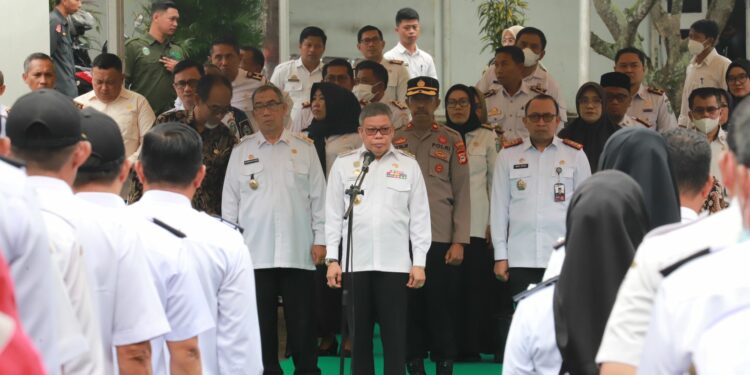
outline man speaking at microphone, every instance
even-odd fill
[[[424,287],[426,258],[431,242],[431,223],[427,192],[420,168],[413,156],[392,146],[392,139],[395,130],[391,122],[391,110],[384,103],[372,103],[363,108],[359,119],[359,133],[364,143],[359,149],[338,155],[330,171],[326,197],[327,280],[330,287],[338,288],[342,287],[342,265],[347,265],[346,250],[339,264],[338,247],[343,237],[343,248],[347,249],[348,221],[343,218],[351,201],[346,192],[355,182],[362,171],[369,167],[361,186],[363,194],[355,196],[353,210],[352,249],[351,267],[344,276],[343,286],[350,292],[347,315],[349,326],[354,331],[352,374],[374,374],[373,352],[373,328],[376,315],[380,327],[384,353],[384,374],[403,374],[406,359],[407,289]]]

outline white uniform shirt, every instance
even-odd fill
[[[388,73],[388,80],[386,90],[381,102],[387,103],[395,100],[403,103],[406,99],[406,93],[408,82],[410,78],[410,73],[406,66],[404,61],[396,59],[395,60],[383,59],[380,62],[386,69]]]
[[[750,348],[750,335],[747,335],[747,327],[750,327],[750,308],[745,308],[739,311],[734,312],[723,318],[704,331],[698,341],[693,357],[693,363],[697,374],[745,374],[750,373],[750,358],[747,354],[747,348]]]
[[[677,121],[668,98],[665,93],[658,90],[653,90],[646,86],[641,84],[638,91],[633,97],[630,106],[626,113],[641,123],[645,122],[647,127],[661,132],[662,131],[677,127]]]
[[[705,255],[686,263],[664,279],[656,295],[649,325],[638,370],[639,374],[680,374],[687,373],[703,332],[724,317],[737,310],[750,307],[750,281],[746,273],[747,265],[750,260],[750,242],[746,241],[721,250],[712,248],[715,252]],[[720,346],[713,350],[721,350]],[[706,277],[695,277],[701,275]]]
[[[316,269],[310,253],[312,244],[325,245],[325,177],[312,141],[284,130],[279,140],[274,144],[269,143],[262,133],[256,133],[246,138],[232,150],[227,169],[222,196],[222,214],[225,219],[237,223],[244,228],[243,236],[252,256],[255,269],[276,268],[295,268],[309,270]],[[252,179],[257,183],[257,190],[250,186]]]
[[[354,205],[353,240],[353,272],[374,271],[409,273],[412,265],[425,267],[427,253],[431,244],[431,226],[428,197],[425,184],[419,165],[413,157],[392,147],[378,160],[373,160],[362,184],[364,195],[360,196],[360,203]],[[349,224],[343,217],[349,205],[350,197],[344,193],[355,181],[359,173],[366,150],[364,146],[356,150],[339,156],[334,163],[329,178],[327,190],[326,219],[327,259],[338,259],[338,250],[340,242],[346,250]],[[409,243],[412,247],[413,261],[409,257]],[[345,252],[341,263],[343,268],[347,261]]]
[[[253,105],[252,100],[252,96],[256,89],[268,83],[268,80],[261,74],[255,73],[251,73],[239,68],[239,71],[236,77],[232,82],[233,92],[231,103],[231,105],[245,112],[249,119],[254,132],[258,132],[258,126],[252,114]]]
[[[0,160],[0,175],[2,179],[0,186],[0,248],[11,272],[19,316],[23,328],[40,354],[48,374],[60,374],[60,360],[58,354],[58,324],[63,323],[60,314],[49,314],[50,311],[60,311],[59,304],[68,303],[59,273],[53,265],[50,253],[49,241],[44,226],[40,225],[42,218],[35,196],[27,187],[26,176],[23,170]],[[78,338],[83,341],[83,335]],[[68,311],[72,310],[68,304]]]
[[[412,54],[399,42],[395,47],[385,53],[384,54],[384,58],[390,60],[397,60],[405,62],[405,65],[409,72],[410,78],[421,76],[426,76],[438,79],[437,73],[433,59],[431,55],[417,47],[416,51]]]
[[[723,181],[723,177],[719,167],[719,163],[723,152],[728,150],[727,137],[727,132],[721,129],[720,128],[717,137],[714,141],[710,142],[711,151],[711,155],[710,174],[715,178],[724,186]]]
[[[690,120],[688,115],[689,109],[688,99],[690,94],[694,89],[702,87],[713,87],[727,89],[725,77],[726,72],[731,61],[725,57],[718,54],[715,47],[699,65],[695,61],[695,57],[692,58],[686,70],[686,74],[682,94],[682,101],[678,124],[683,127],[688,127]]]
[[[618,362],[638,367],[651,314],[655,294],[663,279],[661,270],[685,258],[710,246],[725,246],[736,242],[742,230],[742,220],[739,208],[739,203],[735,200],[730,204],[729,208],[687,224],[675,224],[655,229],[647,235],[636,252],[633,263],[624,278],[611,312],[596,359],[597,363],[608,362]],[[703,282],[706,278],[702,277],[697,279]]]
[[[466,134],[466,146],[469,160],[470,182],[471,222],[470,236],[485,239],[489,222],[489,216],[490,204],[489,195],[491,190],[492,174],[499,147],[497,136],[495,132],[484,127],[481,127]]]
[[[145,191],[142,198],[131,206],[131,210],[149,219],[156,217],[163,220],[187,236],[185,240],[199,275],[204,295],[216,325],[216,329],[211,329],[199,335],[203,374],[249,374],[260,375],[263,371],[253,267],[249,252],[239,232],[218,220],[193,209],[189,199],[185,196],[169,191]]]
[[[567,145],[559,138],[555,136],[551,144],[540,153],[532,144],[529,138],[524,138],[521,144],[502,149],[498,155],[493,176],[491,200],[491,235],[495,251],[495,260],[508,260],[510,267],[546,268],[553,246],[559,238],[565,235],[565,219],[568,206],[575,189],[587,178],[591,175],[589,163],[583,151]],[[565,199],[561,202],[555,202],[555,187],[557,183],[563,183]]]
[[[140,94],[122,87],[119,97],[109,103],[103,103],[96,96],[93,90],[74,99],[74,101],[80,104],[84,107],[91,107],[112,117],[119,126],[125,145],[125,152],[126,156],[131,163],[135,163],[139,155],[144,136],[154,124],[156,117],[147,99]]]
[[[502,129],[502,136],[504,142],[513,141],[521,138],[528,137],[529,133],[524,125],[523,120],[525,116],[525,107],[529,100],[538,95],[533,91],[523,82],[520,88],[513,96],[507,93],[503,86],[498,83],[493,83],[489,91],[485,93],[488,121],[493,127]]]
[[[127,211],[124,201],[117,195],[105,193],[88,193],[77,193],[79,198],[108,210],[115,217],[121,218],[128,223],[128,228],[134,238],[140,238],[141,247],[137,251],[142,252],[150,273],[150,280],[153,284],[158,295],[159,301],[170,327],[169,332],[162,336],[151,340],[151,356],[155,374],[168,374],[169,363],[165,354],[165,341],[180,341],[185,340],[214,327],[214,323],[204,296],[196,293],[201,287],[195,268],[181,240],[161,227]],[[136,315],[141,315],[145,318],[154,318],[144,311]],[[140,297],[132,296],[126,300],[136,299]],[[117,297],[127,298],[127,293]]]
[[[407,106],[401,102],[393,101],[385,102],[383,98],[380,102],[387,104],[391,110],[392,114],[391,119],[395,129],[397,129],[408,124],[411,120],[411,116]],[[314,117],[308,101],[303,107],[300,112],[300,114],[292,123],[289,129],[292,133],[298,133],[304,131],[311,123]]]
[[[640,127],[649,129],[653,129],[654,128],[650,128],[645,124],[639,121],[627,114],[625,114],[623,118],[617,125],[623,128],[632,127]]]
[[[291,60],[280,64],[275,68],[270,81],[276,86],[284,92],[288,93],[293,103],[291,110],[291,121],[293,122],[299,115],[302,108],[302,104],[309,99],[313,83],[320,82],[323,80],[322,71],[322,62],[311,72],[307,70],[303,64],[301,58],[295,60]]]

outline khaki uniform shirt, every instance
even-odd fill
[[[490,198],[492,177],[495,161],[500,148],[499,139],[490,125],[481,125],[483,126],[470,132],[465,135],[469,161],[470,179],[471,221],[471,229],[470,233],[471,237],[482,238],[486,238],[486,231],[489,224]]]
[[[409,72],[402,60],[392,60],[384,59],[379,63],[384,66],[388,72],[388,81],[385,93],[381,101],[385,103],[386,102],[397,101],[404,102],[406,98],[406,93],[408,81],[410,79]]]
[[[179,61],[188,57],[184,49],[180,46],[169,41],[160,43],[148,34],[144,36],[128,40],[125,45],[125,86],[130,89],[143,95],[148,101],[155,113],[162,113],[170,109],[176,96],[173,86],[173,76],[158,59],[166,57]]]
[[[627,114],[645,125],[658,131],[668,130],[677,126],[677,121],[668,98],[664,92],[641,84],[638,92],[634,95],[630,106],[628,109]]]

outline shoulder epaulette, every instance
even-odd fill
[[[292,133],[294,137],[295,137],[309,144],[314,144],[314,142],[312,139],[305,135],[301,133]]]
[[[495,130],[493,126],[488,124],[481,124],[481,127],[492,131],[494,132],[494,130]]]
[[[495,89],[490,89],[483,93],[484,98],[488,98],[493,96],[499,92]]]
[[[22,168],[26,165],[24,163],[14,160],[1,156],[0,157],[0,161],[2,161],[14,167],[18,168]]]
[[[579,143],[573,141],[569,139],[563,139],[563,143],[568,146],[569,146],[578,150],[581,150],[583,147],[583,145]]]
[[[399,65],[403,65],[404,62],[401,60],[397,60],[393,59],[395,60],[390,60],[389,63]]]
[[[538,284],[531,289],[524,291],[513,296],[513,301],[517,303],[522,300],[548,287],[557,283],[559,276],[555,276]]]
[[[566,242],[564,237],[563,237],[559,239],[558,240],[553,246],[553,249],[556,250],[557,250],[566,244],[564,243]]]
[[[225,224],[231,228],[237,231],[241,234],[244,232],[244,229],[236,223],[227,220],[217,215],[209,215],[212,217],[221,222]]]
[[[153,218],[152,221],[153,223],[179,238],[185,238],[186,236],[184,233],[177,229],[171,226],[156,218]]]
[[[73,102],[77,109],[81,110],[85,107],[84,106],[83,104],[76,101],[73,101]]]
[[[512,141],[503,142],[503,148],[508,148],[513,147],[519,145],[523,143],[523,139],[521,138],[519,138]]]
[[[442,124],[440,124],[442,129],[454,136],[458,138],[459,140],[462,139],[460,133],[457,131],[449,127]]]
[[[263,76],[262,74],[258,73],[254,73],[248,72],[246,76],[248,78],[260,81],[262,81],[264,77]]]
[[[406,110],[408,108],[405,104],[400,102],[396,100],[391,101],[391,104],[396,107],[402,110]]]
[[[691,255],[681,260],[680,260],[673,264],[664,268],[660,272],[663,277],[667,277],[668,276],[677,269],[693,260],[701,257],[711,253],[710,248],[706,248]]]
[[[350,150],[339,153],[337,156],[340,157],[351,155],[358,151],[357,149],[353,149],[355,150]]]
[[[653,127],[647,121],[637,117],[634,117],[635,120],[640,123],[647,127]]]
[[[302,103],[302,108],[310,108],[311,106],[311,102],[307,101],[306,101]]]
[[[530,88],[530,90],[539,94],[546,94],[547,90],[546,89],[541,87],[541,84],[538,84]]]
[[[665,94],[665,91],[657,88],[652,87],[648,87],[647,90],[648,92],[653,94],[660,95],[660,96]]]
[[[396,152],[398,152],[404,155],[405,156],[409,157],[413,159],[415,159],[415,155],[408,151],[409,150],[403,149],[396,149]]]

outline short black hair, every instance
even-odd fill
[[[346,60],[342,58],[336,58],[323,65],[322,71],[322,75],[324,80],[327,75],[328,68],[332,66],[346,67],[347,75],[354,81],[354,76],[353,69],[350,63]]]
[[[699,97],[702,99],[707,99],[713,96],[720,105],[721,101],[721,98],[717,88],[713,87],[701,87],[693,90],[689,95],[688,101],[689,109],[693,110],[693,103],[695,98]]]
[[[619,59],[623,54],[627,54],[629,53],[637,55],[642,64],[645,68],[646,62],[646,56],[644,52],[637,48],[633,47],[626,47],[617,51],[615,58],[615,63],[617,63]]]
[[[362,35],[366,32],[373,31],[377,31],[378,34],[380,39],[383,40],[383,36],[382,31],[378,28],[374,26],[371,25],[367,25],[361,28],[360,28],[357,35],[357,39],[358,43],[362,41]]]
[[[151,6],[151,14],[153,14],[159,12],[167,11],[168,9],[173,8],[177,10],[179,10],[175,2],[171,1],[154,1]]]
[[[110,69],[114,69],[122,74],[123,68],[122,60],[116,55],[109,53],[103,53],[94,58],[92,65],[92,69],[96,68],[104,70]]]
[[[503,46],[495,49],[495,56],[501,53],[508,54],[511,58],[516,64],[524,64],[525,57],[522,49],[518,47],[514,46]]]
[[[395,19],[396,25],[397,27],[402,21],[409,20],[420,20],[419,15],[417,11],[412,8],[406,7],[397,11]]]
[[[367,69],[371,70],[373,74],[378,81],[383,82],[387,87],[388,81],[388,72],[386,68],[381,64],[373,61],[368,60],[364,60],[357,64],[356,69],[358,71],[363,70],[367,70]]]
[[[673,129],[668,130],[662,133],[667,143],[669,156],[672,166],[672,172],[680,192],[684,194],[695,194],[701,191],[705,185],[710,175],[711,153],[711,149],[706,137],[696,131],[678,127]]]
[[[31,54],[25,59],[23,64],[24,72],[27,73],[29,69],[31,62],[37,60],[44,60],[48,61],[54,65],[54,63],[51,57],[45,53],[37,52],[38,53],[33,53]]]
[[[545,34],[539,29],[534,27],[525,27],[519,31],[516,35],[516,44],[522,35],[528,34],[537,35],[540,39],[542,47],[542,51],[546,49],[547,41]]]
[[[549,95],[545,94],[539,94],[528,101],[524,108],[524,116],[528,115],[528,109],[530,105],[533,101],[548,100],[552,101],[554,103],[555,109],[555,113],[558,117],[559,115],[559,107],[558,103],[555,99],[555,98]]]
[[[278,102],[284,103],[284,94],[279,88],[272,84],[268,83],[259,87],[253,92],[251,101],[254,105],[256,95],[268,91],[273,91],[277,98]]]
[[[325,33],[321,28],[314,26],[306,26],[301,32],[299,38],[299,44],[301,44],[309,37],[317,37],[321,38],[323,45],[325,46],[327,41],[327,37]]]
[[[240,50],[244,51],[248,51],[252,52],[252,61],[256,64],[262,68],[265,64],[265,57],[260,49],[253,46],[248,45],[244,45],[240,47]]]
[[[719,33],[719,26],[715,21],[707,19],[702,19],[704,20],[699,20],[693,23],[689,28],[693,31],[704,35],[708,38],[712,38],[716,43]]]
[[[155,126],[144,135],[140,157],[144,175],[149,183],[162,183],[182,187],[191,183],[200,169],[202,162],[202,140],[196,130],[184,124],[171,122]]]
[[[232,47],[239,56],[240,48],[239,43],[236,38],[232,35],[225,35],[220,37],[216,38],[211,42],[210,49],[209,53],[211,54],[214,46],[219,45],[227,45]]]
[[[201,78],[198,82],[196,91],[198,96],[201,100],[203,102],[207,101],[214,86],[221,85],[225,86],[232,93],[232,86],[230,81],[223,75],[208,74],[201,77]]]
[[[173,77],[180,73],[191,68],[197,69],[201,77],[205,75],[205,70],[202,64],[190,59],[186,59],[181,61],[176,64],[173,70]]]

